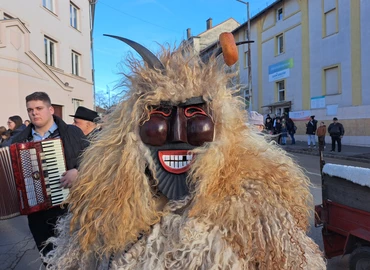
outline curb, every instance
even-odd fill
[[[324,158],[329,158],[340,159],[344,160],[355,161],[365,163],[370,163],[370,160],[368,159],[361,158],[348,156],[338,155],[326,153],[324,151]],[[285,152],[296,153],[304,154],[308,155],[319,156],[319,152],[317,151],[307,151],[298,149],[284,148]]]

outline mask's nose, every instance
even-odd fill
[[[175,114],[171,120],[171,125],[169,137],[169,141],[173,143],[180,142],[187,143],[187,120],[184,113],[184,109],[182,108],[177,108]]]

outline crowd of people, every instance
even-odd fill
[[[267,113],[266,119],[260,124],[264,126],[264,128],[262,129],[264,133],[271,135],[270,137],[275,138],[275,140],[278,144],[282,145],[286,145],[288,136],[291,138],[291,143],[293,146],[296,142],[295,139],[295,135],[297,128],[293,120],[290,118],[285,114],[282,116],[277,116],[274,118],[270,118],[272,117],[268,114]],[[251,115],[252,117],[253,119],[253,115]]]
[[[306,130],[308,147],[316,148],[316,141],[315,137],[318,136],[318,142],[322,145],[325,150],[326,147],[325,138],[327,131],[331,138],[331,148],[330,152],[335,152],[336,146],[337,145],[338,152],[341,152],[342,147],[341,146],[341,140],[343,137],[345,132],[344,128],[342,124],[338,122],[338,118],[336,117],[333,118],[333,124],[332,122],[327,129],[325,124],[322,120],[317,128],[318,121],[315,119],[315,115],[311,115],[309,120],[306,124]]]
[[[297,127],[292,119],[288,117],[284,113],[283,117],[277,116],[273,119],[268,113],[264,121],[263,115],[251,110],[249,114],[249,119],[248,123],[257,127],[258,132],[270,135],[269,138],[273,138],[279,145],[286,145],[288,134],[291,139],[292,146],[296,143],[295,136],[297,129]],[[342,151],[341,140],[343,138],[345,131],[343,125],[339,123],[337,117],[333,117],[333,121],[328,128],[322,120],[319,125],[313,114],[305,125],[306,127],[306,131],[308,148],[316,148],[316,136],[319,143],[325,150],[326,146],[325,137],[328,132],[332,141],[330,152],[334,152],[337,144],[338,153]]]

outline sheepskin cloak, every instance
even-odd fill
[[[283,269],[326,269],[325,263],[317,245],[306,235],[304,231],[296,226],[291,216],[277,200],[273,205],[263,199],[267,195],[262,186],[257,185],[251,181],[246,181],[242,198],[233,197],[219,204],[219,211],[228,212],[231,219],[249,219],[251,226],[248,231],[241,227],[236,226],[232,228],[214,224],[208,220],[189,217],[189,199],[177,202],[172,201],[167,204],[164,215],[159,223],[155,224],[147,235],[142,236],[136,243],[132,244],[111,256],[100,258],[92,254],[82,254],[73,237],[75,236],[69,234],[70,214],[63,218],[58,224],[59,238],[53,239],[56,249],[44,260],[50,263],[47,269],[105,269],[125,270],[134,269],[169,269],[174,270],[179,269],[250,269],[262,270]],[[235,234],[239,236],[239,243],[237,238],[231,242],[231,236]],[[239,245],[246,245],[242,249]]]

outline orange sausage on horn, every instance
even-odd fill
[[[222,48],[224,60],[227,65],[230,66],[236,63],[238,59],[238,52],[236,44],[234,38],[233,34],[228,32],[224,32],[220,34],[219,38],[220,44]]]

